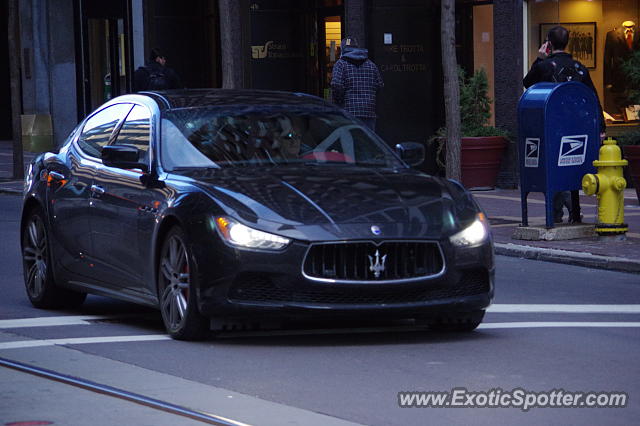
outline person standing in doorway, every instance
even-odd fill
[[[604,139],[605,123],[598,95],[590,76],[588,69],[581,63],[573,59],[565,50],[569,42],[569,31],[561,26],[555,26],[549,30],[545,43],[540,47],[537,58],[522,82],[526,89],[539,82],[561,82],[576,81],[581,82],[594,92],[598,101],[600,125],[600,138]],[[569,222],[576,223],[581,222],[581,218],[579,202],[579,193],[577,190],[570,193],[566,191],[558,193],[554,196],[554,220],[557,224],[562,222],[564,206],[569,210]]]
[[[379,69],[368,57],[368,49],[358,47],[357,39],[348,37],[341,41],[341,57],[334,65],[331,83],[333,102],[364,122],[370,128],[375,131],[376,123],[376,101],[377,93],[384,85]]]
[[[155,48],[150,51],[149,60],[144,67],[139,67],[134,74],[134,91],[155,90],[162,90],[183,88],[182,84],[178,75],[174,70],[166,66],[166,58],[159,49]]]

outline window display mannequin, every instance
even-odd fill
[[[624,94],[627,87],[626,78],[621,69],[622,63],[629,58],[633,52],[640,49],[640,35],[638,30],[634,21],[627,20],[623,22],[621,27],[608,32],[606,36],[604,55],[604,68],[605,102],[605,110],[611,113],[618,113],[620,109],[625,106],[626,98]]]

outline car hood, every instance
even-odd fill
[[[260,229],[287,234],[289,230],[309,230],[315,228],[329,230],[335,236],[361,235],[365,230],[367,235],[372,235],[371,226],[376,224],[385,236],[440,237],[442,233],[455,228],[460,215],[448,181],[408,169],[390,170],[345,166],[313,166],[309,167],[233,168],[190,172],[189,176],[227,212],[248,224],[257,224]]]

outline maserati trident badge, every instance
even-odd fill
[[[371,231],[374,235],[380,235],[382,231],[381,230],[379,226],[373,225],[372,224],[371,229],[370,227]]]
[[[374,274],[375,278],[379,278],[381,273],[385,270],[385,264],[387,255],[383,255],[381,258],[378,250],[376,250],[374,257],[368,256],[370,263],[369,270],[375,273]],[[373,260],[375,256],[375,261]]]

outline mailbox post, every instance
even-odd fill
[[[518,107],[519,133],[519,158],[522,213],[522,226],[528,226],[527,197],[530,192],[541,192],[545,194],[546,219],[546,228],[554,227],[553,208],[553,197],[557,192],[581,189],[582,177],[586,174],[595,172],[592,162],[597,159],[600,142],[600,122],[598,102],[594,92],[580,82],[552,83],[533,84],[521,97]]]

